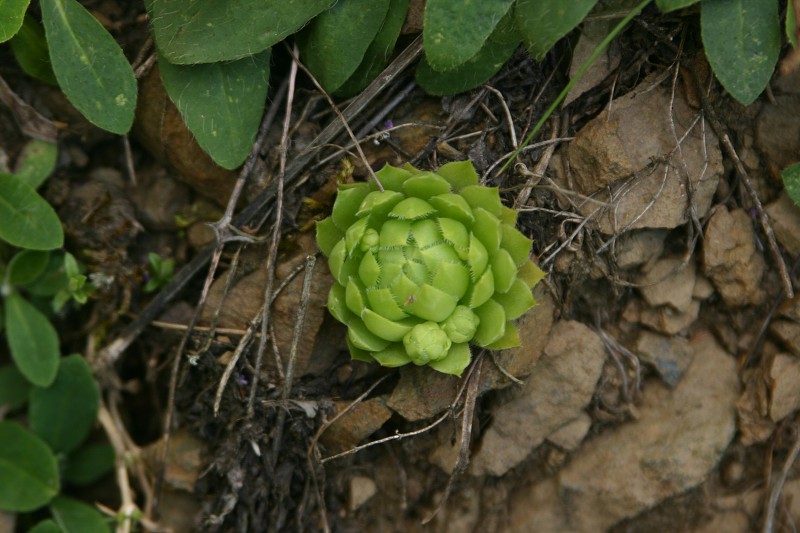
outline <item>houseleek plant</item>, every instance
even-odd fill
[[[353,358],[392,367],[410,364],[427,365],[442,373],[461,375],[471,359],[470,344],[496,350],[520,345],[519,334],[513,322],[535,304],[531,289],[545,275],[529,258],[531,241],[515,228],[517,212],[502,205],[498,188],[481,186],[471,161],[444,164],[436,173],[421,171],[409,165],[399,169],[388,165],[376,174],[384,190],[371,183],[341,184],[330,216],[317,224],[317,240],[335,280],[329,294],[327,306],[333,316],[348,327],[347,341]]]

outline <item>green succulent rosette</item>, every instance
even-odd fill
[[[327,306],[333,316],[348,327],[347,341],[353,358],[392,367],[410,364],[427,365],[443,373],[460,375],[470,362],[470,344],[491,349],[502,349],[521,345],[514,321],[535,304],[531,289],[545,275],[529,258],[531,241],[515,228],[517,212],[502,205],[498,189],[479,185],[478,175],[470,161],[447,163],[435,173],[421,171],[408,165],[400,169],[388,165],[376,174],[385,191],[381,191],[372,183],[341,184],[330,216],[317,224],[317,242],[326,257],[335,282],[329,294]]]

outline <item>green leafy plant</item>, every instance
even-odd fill
[[[174,269],[174,259],[165,259],[155,253],[152,252],[148,254],[148,258],[150,265],[149,274],[149,278],[144,287],[144,292],[152,292],[164,286],[171,280]]]
[[[529,258],[531,241],[515,228],[517,212],[501,204],[498,188],[481,186],[471,161],[444,164],[436,173],[420,171],[408,165],[400,169],[386,165],[377,175],[384,190],[371,183],[341,184],[330,216],[317,224],[317,241],[336,280],[328,296],[328,308],[333,316],[348,327],[347,341],[353,358],[392,367],[409,364],[428,365],[439,372],[460,375],[471,360],[470,344],[491,349],[509,348],[520,344],[517,328],[513,321],[535,304],[531,289],[545,275]]]
[[[409,9],[409,0],[232,0],[223,3],[216,0],[148,0],[145,4],[150,17],[162,82],[200,146],[223,168],[237,168],[248,155],[264,109],[269,85],[271,48],[294,34],[305,64],[328,92],[346,96],[356,94],[378,75],[391,58]],[[498,72],[522,43],[538,61],[591,14],[603,15],[604,5],[595,0],[488,0],[477,2],[462,0],[429,0],[425,3],[422,33],[425,53],[415,72],[418,84],[433,95],[455,94],[479,86]],[[27,73],[48,83],[57,83],[67,97],[94,125],[115,133],[128,133],[134,117],[138,89],[130,65],[112,35],[76,0],[44,0],[40,2],[43,27],[28,12],[28,0],[8,0],[2,4],[5,17],[0,25],[0,43],[10,39],[16,60]],[[781,31],[776,0],[655,0],[660,10],[666,13],[699,4],[703,43],[712,70],[731,95],[744,104],[751,103],[763,91],[773,72],[780,51]],[[794,45],[795,14],[788,9],[784,31]],[[645,0],[630,10],[636,14],[651,1]]]
[[[71,254],[60,251],[64,238],[61,224],[54,210],[35,190],[45,181],[55,166],[57,151],[55,144],[32,140],[16,159],[15,174],[0,174],[0,239],[16,247],[0,245],[0,328],[4,332],[13,364],[0,367],[0,410],[10,418],[0,422],[0,509],[23,514],[48,505],[54,520],[35,525],[32,531],[108,531],[104,518],[95,508],[62,495],[62,481],[78,486],[92,483],[113,466],[113,452],[107,444],[83,445],[94,423],[99,405],[99,392],[88,364],[79,354],[61,358],[58,334],[48,315],[60,310],[70,300],[83,304],[92,288],[78,263]],[[27,405],[27,427],[12,419]]]

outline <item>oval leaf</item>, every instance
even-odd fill
[[[684,8],[694,4],[701,0],[656,0],[656,4],[661,11],[665,13]]]
[[[333,0],[291,0],[275,1],[253,0],[224,1],[216,0],[197,0],[189,3],[184,0],[153,0],[147,4],[154,36],[159,49],[166,59],[175,64],[209,63],[243,58],[265,50],[296,31],[311,19],[333,4]]]
[[[260,124],[268,91],[270,49],[257,55],[233,62],[185,66],[171,64],[162,57],[159,61],[160,74],[167,92],[179,110],[188,128],[194,135],[198,143],[216,163],[225,168],[232,169],[242,164],[249,154]]]
[[[31,392],[28,412],[31,430],[51,446],[55,452],[71,452],[85,439],[95,420],[99,404],[99,392],[89,367],[82,356],[74,354],[62,359],[56,378],[48,388],[36,387]]]
[[[781,174],[785,189],[790,198],[798,205],[800,205],[800,163],[794,163],[783,170]]]
[[[704,0],[701,4],[701,22],[702,38],[708,60],[715,74],[723,86],[736,100],[745,105],[752,103],[760,94],[769,82],[779,55],[781,34],[778,16],[778,4],[773,0]]]
[[[425,5],[423,25],[423,36],[426,61],[429,66],[439,72],[450,70],[465,63],[481,51],[498,23],[510,9],[514,0],[483,0],[478,2],[469,0],[428,0]]]
[[[48,502],[59,492],[59,479],[56,458],[44,442],[16,422],[8,421],[0,421],[0,484],[0,508],[7,511],[24,512],[35,510]]]
[[[340,0],[334,6],[320,14],[298,37],[298,43],[303,61],[324,89],[329,92],[333,92],[340,88],[355,71],[364,58],[366,51],[383,24],[389,7],[389,0]]]
[[[416,79],[420,86],[430,94],[439,96],[459,93],[472,89],[487,81],[500,70],[516,49],[520,41],[519,34],[514,26],[512,17],[505,17],[498,25],[495,31],[488,39],[478,53],[465,63],[451,70],[444,72],[437,72],[429,64],[426,58],[421,61],[416,72]]]
[[[63,243],[63,230],[57,215],[51,206],[32,188],[17,177],[0,173],[0,238],[18,247],[39,250],[47,250],[61,247]]]
[[[58,85],[51,66],[47,44],[42,26],[34,17],[26,14],[21,28],[10,42],[15,58],[25,73],[31,76],[51,85]]]
[[[377,35],[368,48],[361,63],[349,79],[337,90],[338,94],[347,96],[356,94],[366,87],[372,80],[376,78],[387,64],[393,52],[408,12],[408,0],[390,0],[389,10]]]
[[[103,515],[95,508],[79,501],[62,496],[58,496],[51,501],[50,508],[51,512],[55,520],[64,533],[109,533],[110,529]]]
[[[22,406],[27,402],[31,385],[14,365],[0,367],[0,408],[7,408],[13,410]]]
[[[61,529],[54,521],[50,519],[46,519],[38,523],[32,528],[29,531],[29,533],[62,533]]]
[[[113,448],[107,443],[99,443],[81,447],[68,457],[64,471],[64,478],[66,482],[80,486],[87,486],[97,481],[113,468],[115,459],[115,453]]]
[[[58,149],[55,143],[34,139],[25,146],[17,160],[15,167],[14,175],[18,178],[24,181],[34,189],[38,188],[49,176],[55,167],[57,161]]]
[[[97,126],[113,133],[123,134],[128,132],[132,124],[136,106],[137,86],[133,71],[119,46],[113,38],[93,16],[75,0],[41,0],[43,22],[49,47],[51,63],[60,87],[73,105],[91,122]]]
[[[16,34],[22,26],[25,13],[27,9],[30,0],[0,0],[0,13],[3,13],[0,17],[0,42],[4,42],[8,40]]]
[[[12,357],[20,371],[30,382],[36,385],[45,387],[51,384],[55,378],[59,364],[59,346],[57,334],[52,325],[42,313],[17,293],[13,293],[5,298],[5,330]]]
[[[568,2],[561,0],[518,0],[515,9],[515,19],[524,41],[531,54],[537,61],[542,59],[555,43],[577,26],[586,16],[598,0],[572,0]]]
[[[31,250],[23,250],[14,255],[8,265],[8,283],[14,286],[24,285],[32,282],[43,273],[49,263],[50,253],[45,251]]]

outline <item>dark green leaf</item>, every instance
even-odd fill
[[[443,95],[460,93],[476,87],[485,82],[500,70],[516,49],[520,41],[519,35],[514,27],[512,17],[506,16],[478,54],[463,65],[455,69],[445,72],[438,72],[432,69],[425,59],[420,63],[416,72],[416,79],[420,86],[429,93],[435,95]]]
[[[359,92],[371,82],[383,69],[387,64],[392,55],[397,40],[408,12],[408,0],[391,0],[388,12],[382,26],[377,35],[367,50],[361,63],[351,77],[337,90],[338,94],[346,96],[353,95]]]
[[[38,188],[49,176],[55,167],[57,160],[58,151],[57,144],[35,139],[26,144],[17,160],[15,167],[15,176],[24,181],[34,189]]]
[[[183,0],[152,0],[148,9],[155,39],[160,51],[166,59],[175,64],[209,63],[244,58],[263,51],[295,32],[311,19],[333,4],[333,0],[196,0],[190,3]]]
[[[798,205],[800,205],[800,163],[794,163],[783,170],[781,174],[785,189],[790,198]]]
[[[51,253],[48,263],[43,273],[35,280],[32,283],[25,286],[26,291],[31,294],[36,296],[49,297],[54,295],[68,286],[68,279],[63,269],[64,258],[61,253]]]
[[[58,85],[50,62],[49,53],[44,31],[40,23],[30,15],[26,14],[23,24],[19,31],[10,42],[15,58],[25,73],[46,83],[53,85]]]
[[[90,485],[98,480],[111,470],[114,466],[115,456],[113,448],[107,442],[82,446],[68,457],[64,474],[65,481],[75,485],[82,486]]]
[[[787,2],[787,9],[785,27],[786,34],[790,44],[795,48],[798,46],[796,30],[797,26],[797,14],[794,9],[794,4],[791,2]]]
[[[513,0],[428,0],[425,5],[423,25],[423,33],[425,56],[428,65],[437,71],[450,71],[465,63],[488,46],[487,40],[493,33],[498,24],[513,4]]]
[[[334,6],[320,14],[298,37],[298,43],[303,61],[324,89],[329,92],[334,92],[353,74],[365,57],[365,53],[380,29],[389,9],[389,0],[339,0]]]
[[[23,23],[23,20],[30,0],[0,0],[0,42],[5,42],[14,36],[19,30]]]
[[[5,324],[6,334],[12,357],[18,368],[29,381],[35,385],[46,387],[52,383],[56,376],[59,364],[59,346],[57,334],[52,325],[42,313],[15,291],[5,298]]]
[[[61,496],[57,496],[52,501],[50,505],[51,512],[55,520],[64,533],[109,533],[110,529],[103,515],[94,507],[86,504],[77,500]]]
[[[99,405],[99,392],[89,367],[83,357],[74,353],[61,361],[56,378],[49,387],[36,387],[31,392],[28,412],[31,430],[49,444],[55,452],[70,452],[79,446],[90,430],[96,418]]]
[[[127,133],[132,124],[136,107],[137,87],[133,71],[119,46],[113,38],[93,16],[75,0],[41,0],[42,15],[53,69],[60,87],[73,105],[93,124],[111,132],[121,134]]]
[[[249,154],[263,114],[268,89],[270,49],[257,55],[233,62],[184,66],[172,64],[160,57],[159,66],[162,80],[169,96],[178,108],[188,128],[194,135],[198,143],[216,163],[225,168],[232,169],[242,164]]]
[[[597,0],[574,0],[567,2],[560,0],[518,0],[515,7],[515,20],[523,39],[531,54],[537,60],[541,60],[557,41],[564,37],[582,21],[597,2]]]
[[[25,285],[32,282],[43,273],[49,262],[50,253],[46,251],[28,250],[24,250],[17,253],[8,264],[8,282],[13,286]]]
[[[34,510],[48,503],[59,491],[59,480],[56,459],[46,444],[18,423],[10,421],[0,421],[0,494],[0,509],[17,512],[25,512]]]
[[[61,529],[54,521],[50,519],[46,519],[38,523],[32,528],[27,533],[62,533]]]
[[[656,0],[656,4],[661,11],[665,13],[687,7],[699,2],[701,0]]]
[[[764,89],[772,75],[780,50],[780,26],[778,18],[778,6],[776,0],[702,0],[701,5],[701,26],[703,43],[708,60],[715,74],[725,89],[737,100],[745,105],[752,103]]]
[[[63,243],[63,230],[57,215],[51,206],[32,188],[17,177],[0,173],[0,238],[17,247],[41,250],[47,250],[60,247]]]
[[[14,410],[24,405],[27,401],[31,385],[14,365],[9,365],[0,368],[0,408],[5,407]]]

